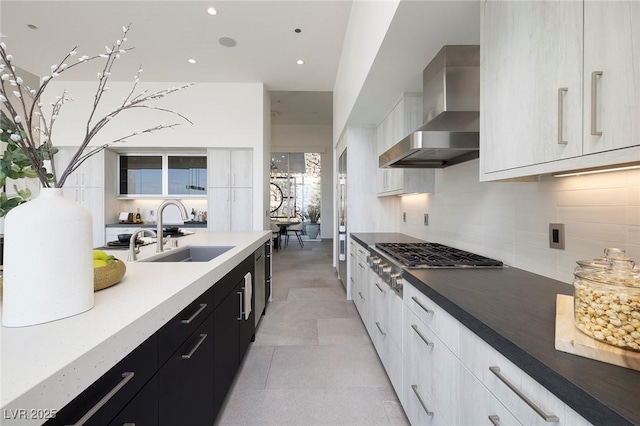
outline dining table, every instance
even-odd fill
[[[274,248],[280,248],[280,240],[283,236],[284,237],[286,238],[288,229],[289,226],[294,225],[301,223],[300,221],[283,221],[278,220],[271,222],[274,224],[278,226],[279,228],[279,237],[276,241],[274,245]]]

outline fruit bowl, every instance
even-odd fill
[[[94,268],[94,291],[98,291],[116,284],[124,277],[126,270],[125,263],[119,260],[117,260],[110,265]]]

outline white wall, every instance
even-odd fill
[[[400,198],[401,210],[407,212],[407,223],[399,222],[399,231],[417,237],[458,247],[499,259],[510,265],[569,283],[573,280],[574,261],[601,256],[605,247],[618,247],[626,249],[628,256],[640,263],[640,170],[563,178],[541,177],[538,182],[478,182],[478,160],[436,171],[436,193],[407,196]],[[557,250],[548,248],[548,224],[557,222],[564,223],[566,232],[566,250]],[[421,225],[424,212],[429,212],[429,227]]]
[[[174,93],[149,105],[173,110],[187,117],[192,125],[173,115],[146,109],[124,111],[101,130],[94,139],[93,145],[108,143],[118,137],[163,123],[186,123],[175,128],[137,136],[122,144],[115,145],[113,149],[150,148],[195,148],[216,147],[253,148],[253,179],[254,229],[265,229],[264,214],[266,207],[264,195],[264,183],[268,178],[268,170],[265,166],[264,157],[269,154],[266,150],[264,121],[269,112],[265,112],[265,91],[262,83],[237,84],[231,83],[199,83],[185,90]],[[57,81],[50,84],[46,92],[53,97],[66,89],[74,100],[64,106],[53,132],[53,144],[59,146],[78,146],[82,141],[84,128],[95,92],[95,82],[65,82]],[[101,102],[101,107],[96,115],[99,119],[122,102],[122,98],[131,88],[131,83],[111,82]],[[137,92],[146,90],[150,92],[184,84],[172,82],[140,83]]]
[[[332,142],[332,125],[272,125],[271,152],[316,152],[321,153],[321,191],[322,195],[321,202],[321,239],[333,239],[334,229],[334,212],[333,207],[334,185],[334,172]]]
[[[373,63],[399,4],[400,0],[386,0],[384,1],[354,1],[352,5],[342,50],[333,93],[333,138],[334,144],[338,142]]]

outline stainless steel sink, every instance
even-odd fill
[[[235,247],[236,246],[186,246],[184,247],[176,248],[158,255],[153,256],[145,259],[141,259],[140,262],[207,262],[217,257]]]

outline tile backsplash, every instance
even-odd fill
[[[436,171],[436,190],[434,194],[418,194],[402,197],[399,202],[401,212],[406,212],[408,222],[399,221],[399,232],[428,240],[450,245],[502,260],[506,264],[566,282],[571,283],[576,260],[601,256],[605,247],[619,247],[625,249],[629,257],[640,262],[640,169],[581,176],[558,178],[544,176],[533,182],[478,182],[478,161],[475,160]],[[548,234],[549,223],[565,223],[566,250],[549,249]],[[423,213],[429,213],[429,226],[423,224]]]

